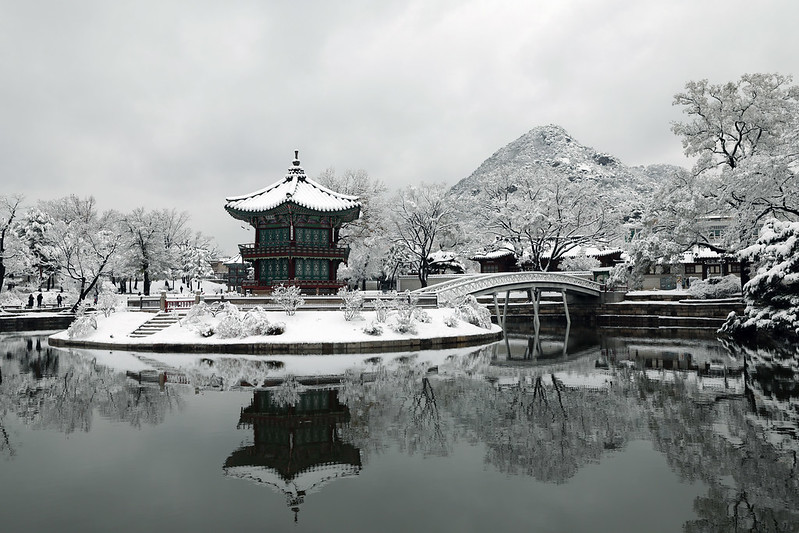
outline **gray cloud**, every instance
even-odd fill
[[[799,14],[799,5],[789,1],[667,2],[590,1],[512,2],[479,1],[235,2],[118,2],[0,1],[0,168],[4,193],[24,193],[29,202],[71,194],[96,196],[101,207],[125,210],[139,205],[172,206],[191,213],[193,227],[211,235],[229,253],[248,236],[222,209],[224,197],[253,191],[283,176],[295,149],[300,149],[304,167],[312,176],[327,167],[362,168],[394,187],[423,180],[456,183],[500,147],[537,125],[559,123],[582,143],[620,157],[626,164],[686,163],[668,124],[681,118],[671,99],[688,79],[732,80],[749,71],[794,73],[799,39],[793,25]]]

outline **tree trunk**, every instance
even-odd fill
[[[144,270],[143,273],[144,295],[150,295],[150,291],[151,281],[150,279],[148,270]]]
[[[6,268],[2,261],[2,257],[0,257],[0,291],[1,293],[4,285],[4,280],[6,272]]]

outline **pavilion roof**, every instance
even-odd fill
[[[236,212],[240,214],[257,214],[272,211],[284,204],[291,203],[310,210],[326,213],[333,213],[360,209],[361,205],[359,197],[338,193],[308,178],[305,173],[295,151],[295,158],[292,166],[284,178],[263,189],[248,194],[226,198],[225,209],[232,213]]]

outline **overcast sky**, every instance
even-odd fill
[[[719,84],[749,72],[777,72],[797,76],[799,2],[794,0],[526,1],[345,0],[157,1],[0,0],[0,194],[24,193],[27,204],[68,195],[95,196],[101,209],[174,208],[190,212],[193,228],[214,237],[222,251],[231,253],[252,235],[223,210],[224,198],[257,190],[283,177],[297,148],[305,170],[312,177],[331,165],[338,171],[361,168],[393,187],[424,181],[443,181],[450,185],[469,175],[488,156],[534,127],[552,123],[563,126],[580,143],[617,156],[627,165],[662,163],[687,164],[669,123],[681,118],[671,99],[690,80],[705,78]]]

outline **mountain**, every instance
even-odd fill
[[[514,141],[501,148],[488,158],[471,175],[452,186],[452,192],[457,196],[477,196],[481,189],[481,184],[498,175],[514,176],[523,174],[544,175],[551,171],[563,174],[571,181],[594,181],[612,196],[626,197],[628,201],[634,198],[645,198],[651,194],[664,175],[679,168],[666,165],[654,165],[647,167],[627,167],[613,155],[598,152],[579,143],[558,125],[548,125],[534,128]]]

